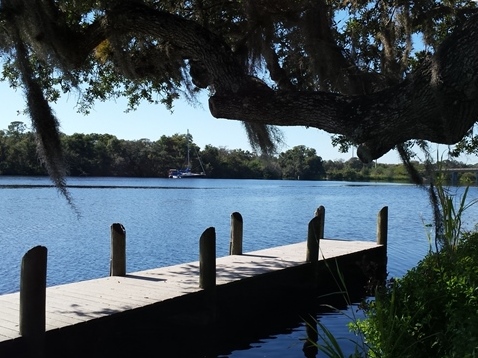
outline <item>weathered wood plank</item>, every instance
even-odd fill
[[[11,307],[3,306],[1,310],[0,315],[2,322],[1,326],[2,325],[4,320],[5,321],[9,321],[8,326],[11,322],[15,325],[16,329],[19,329],[19,316],[18,307]],[[46,324],[46,330],[48,330],[58,328],[58,324],[62,323],[55,320],[52,320],[47,317]]]
[[[47,312],[51,314],[57,314],[74,319],[78,321],[87,321],[95,318],[102,317],[116,313],[123,312],[126,308],[126,306],[116,305],[114,303],[108,304],[103,304],[92,300],[82,299],[70,300],[68,302],[64,296],[56,296],[47,298]]]
[[[125,301],[131,303],[135,301],[148,303],[152,300],[161,300],[175,297],[186,293],[198,291],[199,287],[190,287],[186,290],[182,287],[180,283],[168,282],[153,284],[147,282],[143,283],[127,277],[121,277],[119,281],[108,278],[92,283],[88,283],[68,286],[64,290],[67,292],[80,292],[87,291],[94,295],[99,296],[103,295],[107,297],[113,296],[119,298],[119,301]],[[59,295],[63,290],[62,285],[58,290]]]
[[[11,340],[20,337],[19,330],[19,328],[18,327],[10,328],[12,327],[7,327],[2,324],[0,327],[0,342],[3,341]]]
[[[7,310],[2,310],[2,325],[0,326],[14,330],[19,330],[19,316],[18,311],[16,312],[10,312]]]
[[[66,298],[70,298],[73,300],[83,297],[96,300],[101,303],[107,303],[113,301],[115,301],[120,304],[129,304],[140,305],[149,302],[144,297],[140,297],[129,290],[124,292],[128,295],[118,294],[118,293],[105,288],[98,284],[92,284],[87,287],[88,291],[84,285],[76,285],[60,286],[55,290],[50,292],[61,295]]]

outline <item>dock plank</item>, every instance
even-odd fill
[[[7,326],[8,325],[2,323],[2,325],[0,325],[0,342],[3,341],[11,340],[20,337],[20,335],[18,329],[19,328],[11,328]]]
[[[96,286],[92,285],[86,286],[81,284],[81,287],[73,287],[75,286],[64,287],[60,286],[57,290],[50,292],[66,301],[79,304],[82,302],[96,302],[100,304],[127,305],[136,304],[140,305],[145,303],[145,300],[135,300],[132,294],[127,297],[120,295],[114,293],[116,292],[111,292],[105,293],[104,289],[98,290]]]
[[[125,294],[118,294],[117,292],[107,291],[103,288],[99,286],[93,284],[88,286],[89,290],[87,292],[84,286],[70,286],[55,290],[55,293],[72,299],[73,301],[79,298],[84,297],[88,299],[93,299],[103,303],[107,303],[113,301],[124,304],[140,305],[148,303],[148,299],[143,296],[139,296],[131,292],[125,291]]]

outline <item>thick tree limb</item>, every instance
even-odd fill
[[[228,93],[216,93],[208,102],[213,117],[235,119],[283,126],[298,125],[318,128],[332,133],[345,135],[358,143],[363,143],[358,152],[362,160],[369,161],[380,157],[398,144],[410,139],[421,139],[444,144],[455,144],[462,138],[478,119],[478,18],[475,14],[464,26],[445,41],[434,56],[426,61],[414,75],[401,84],[371,95],[357,96],[346,96],[321,92],[277,92],[259,91],[241,95]]]

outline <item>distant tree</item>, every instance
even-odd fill
[[[346,167],[359,171],[364,167],[364,163],[363,163],[356,157],[352,157],[344,163]]]
[[[205,170],[208,176],[209,177],[214,178],[221,177],[222,174],[220,154],[220,149],[214,146],[210,145],[206,145],[204,149],[201,154],[201,158],[205,167]]]
[[[8,126],[6,133],[7,136],[11,136],[17,138],[19,137],[27,131],[27,127],[25,123],[20,121],[12,121]]]
[[[46,173],[45,169],[42,166],[36,154],[37,150],[37,147],[34,133],[28,131],[27,127],[22,121],[15,121],[10,123],[7,130],[0,131],[0,170],[1,174],[14,175],[41,175]]]
[[[282,170],[283,178],[290,179],[302,179],[306,180],[317,179],[322,179],[325,175],[325,171],[322,162],[322,158],[316,155],[316,150],[302,145],[300,146],[296,146],[289,150],[280,154],[279,157],[279,164]]]
[[[257,178],[257,171],[255,174],[251,167],[250,163],[255,157],[251,152],[240,149],[235,149],[228,152],[228,155],[223,158],[225,159],[224,163],[226,167],[227,176],[235,178],[246,179]]]
[[[282,171],[278,162],[278,159],[275,157],[269,157],[266,159],[262,159],[263,167],[263,178],[266,179],[281,179],[282,177]]]
[[[96,155],[94,145],[94,136],[86,134],[76,133],[70,136],[64,136],[62,141],[65,149],[65,157],[69,170],[69,174],[73,176],[86,175],[94,175]]]
[[[320,179],[325,178],[332,180],[408,180],[406,166],[399,164],[364,164],[355,157],[348,160],[324,161],[317,155],[315,150],[304,146],[297,146],[277,156],[259,155],[253,152],[235,149],[218,148],[208,144],[202,152],[189,135],[189,148],[197,154],[201,154],[202,163],[209,178],[288,179]],[[169,169],[185,167],[188,143],[187,136],[176,134],[170,137],[164,136],[154,142],[148,139],[132,140],[119,139],[111,134],[84,134],[76,133],[69,136],[62,133],[61,140],[69,170],[68,174],[72,176],[120,176],[143,177],[166,177]],[[21,122],[13,122],[4,130],[0,130],[0,174],[19,175],[45,175],[45,169],[35,156],[36,146],[35,135]],[[444,168],[460,168],[469,166],[455,160],[446,159],[439,163]],[[462,175],[462,181],[474,182],[474,175]],[[198,156],[191,155],[193,164],[200,168]],[[425,171],[425,164],[414,163],[418,170]]]
[[[344,167],[345,166],[343,158],[338,160],[330,160],[324,161],[323,166],[328,176],[330,173],[335,172],[342,170]]]

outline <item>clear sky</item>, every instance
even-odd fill
[[[173,113],[169,111],[162,105],[152,105],[144,103],[136,111],[125,113],[126,101],[122,100],[114,102],[97,103],[89,116],[78,114],[75,108],[78,94],[74,93],[60,99],[53,107],[61,126],[61,131],[69,135],[76,133],[106,133],[114,135],[121,139],[135,140],[145,138],[155,141],[163,135],[170,136],[176,133],[183,134],[188,130],[193,137],[193,141],[202,149],[208,144],[218,147],[225,147],[229,149],[251,150],[246,134],[240,122],[236,121],[215,119],[209,112],[207,105],[207,95],[202,96],[201,104],[203,108],[195,108],[180,100],[176,102]],[[284,151],[298,145],[303,145],[316,149],[318,155],[325,160],[350,159],[355,152],[341,153],[331,145],[330,134],[313,128],[297,127],[281,127],[284,134],[285,144],[280,151]],[[6,129],[11,121],[21,121],[30,126],[30,119],[22,115],[17,115],[17,111],[25,108],[23,93],[12,89],[4,82],[0,82],[0,93],[2,101],[2,109],[0,113],[0,129]],[[377,161],[384,163],[400,163],[399,157],[396,151],[391,151]]]

